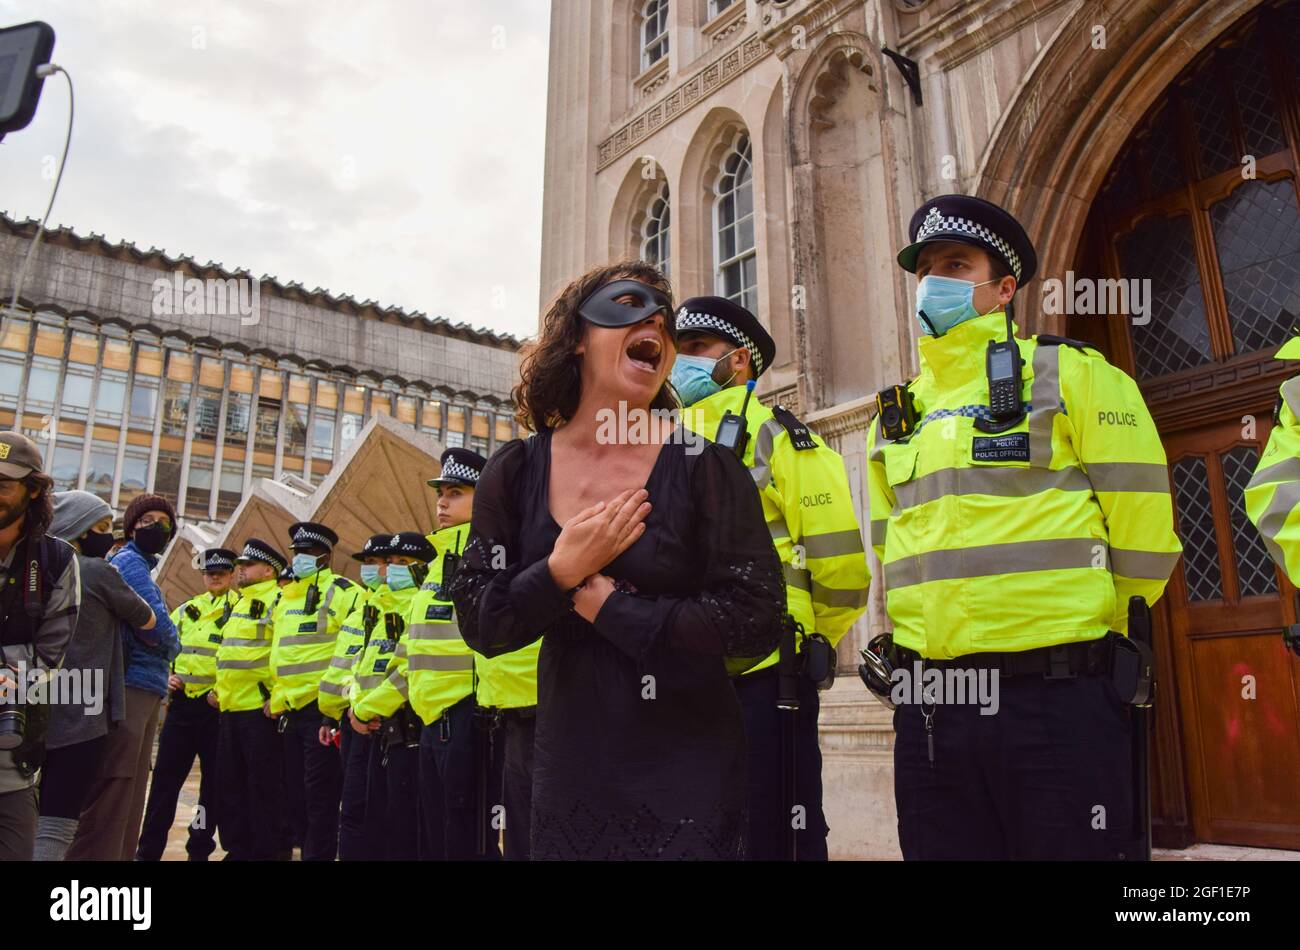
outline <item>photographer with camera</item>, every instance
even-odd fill
[[[53,517],[52,478],[41,470],[41,455],[35,444],[20,432],[0,432],[0,861],[32,859],[37,823],[37,773],[43,761],[48,706],[27,704],[24,687],[28,669],[58,669],[76,626],[81,599],[80,573],[73,548],[47,533]]]

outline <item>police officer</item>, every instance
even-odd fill
[[[384,584],[387,550],[392,534],[384,533],[371,536],[352,557],[359,561],[363,591],[357,598],[352,612],[341,625],[329,666],[323,675],[319,688],[318,703],[322,716],[318,739],[322,745],[338,744],[342,770],[339,828],[339,860],[374,860],[382,857],[382,840],[370,841],[366,836],[367,787],[372,731],[360,733],[341,721],[348,717],[357,670],[367,645],[367,607]]]
[[[1295,586],[1300,579],[1300,520],[1290,517],[1300,504],[1300,377],[1292,376],[1281,385],[1274,413],[1274,425],[1254,473],[1244,492],[1248,517],[1259,531],[1272,558]],[[1300,360],[1300,336],[1281,345],[1275,356],[1282,360]],[[1300,624],[1284,631],[1284,642],[1300,657]]]
[[[481,798],[501,785],[489,745],[490,733],[475,726],[475,657],[460,635],[452,603],[445,594],[469,533],[473,491],[486,460],[474,451],[455,446],[442,453],[440,475],[428,482],[439,492],[437,554],[427,578],[412,603],[407,636],[409,701],[423,723],[418,772],[421,830],[421,855],[426,859],[499,859],[496,830],[478,825],[491,820],[491,803]],[[483,855],[479,855],[479,839],[487,838]],[[455,504],[443,504],[443,498],[458,498]]]
[[[782,760],[783,716],[794,715],[794,803],[803,806],[806,822],[798,822],[796,854],[800,860],[827,860],[827,830],[822,805],[821,759],[817,730],[819,699],[814,675],[827,687],[835,665],[834,647],[865,608],[871,578],[843,459],[780,405],[770,409],[751,394],[746,384],[759,379],[776,357],[775,343],[753,313],[729,299],[705,296],[684,300],[677,315],[678,351],[671,378],[685,407],[682,421],[692,431],[712,439],[721,431],[723,439],[744,438],[736,445],[758,488],[768,526],[786,572],[788,609],[805,633],[798,640],[797,713],[781,712],[776,652],[737,680],[736,689],[743,710],[749,753],[747,859],[772,861],[787,856],[792,817],[784,812],[783,781],[792,764]],[[743,420],[743,428],[723,425],[724,416]]]
[[[236,560],[239,595],[223,628],[216,658],[216,690],[207,698],[221,709],[218,746],[219,812],[222,816],[222,839],[232,860],[269,860],[275,857],[281,805],[281,755],[279,738],[269,712],[271,689],[272,612],[280,593],[276,576],[287,565],[286,557],[262,539],[250,538]]]
[[[411,531],[394,534],[386,545],[387,559],[383,584],[371,601],[371,609],[363,620],[366,646],[360,661],[350,717],[354,733],[372,737],[367,789],[367,826],[382,845],[381,857],[388,860],[413,860],[420,857],[417,804],[418,754],[422,723],[408,704],[406,629],[412,602],[428,572],[428,563],[434,556],[434,546],[419,532]],[[359,685],[363,677],[375,685],[363,690]],[[371,813],[368,804],[372,802],[384,804]]]
[[[205,861],[215,849],[214,835],[218,820],[215,797],[219,712],[206,699],[216,684],[216,657],[222,634],[238,596],[235,583],[235,552],[222,547],[203,551],[201,565],[205,591],[178,607],[170,616],[180,636],[181,652],[172,662],[167,712],[160,735],[136,860],[160,861],[175,815],[179,794],[197,756],[201,771],[198,812],[190,824],[186,850],[191,861]]]
[[[1129,707],[1112,682],[1112,656],[1122,653],[1130,597],[1156,601],[1178,559],[1165,457],[1157,431],[1135,382],[1087,345],[1058,337],[1014,338],[1009,311],[1015,291],[1035,275],[1035,251],[1020,224],[1004,210],[979,198],[948,194],[928,201],[915,212],[898,263],[919,278],[914,315],[921,328],[918,378],[883,393],[867,439],[872,544],[883,566],[898,678],[894,681],[895,773],[900,842],[905,858],[1110,859],[1132,854],[1140,832],[1134,828]]]
[[[338,748],[319,743],[321,716],[318,704],[319,685],[333,654],[340,627],[365,589],[329,568],[330,558],[338,537],[330,527],[312,522],[297,522],[289,527],[294,580],[283,588],[274,614],[274,641],[271,660],[275,679],[270,712],[280,717],[279,728],[286,738],[286,766],[294,798],[301,786],[306,822],[302,860],[333,861],[336,856],[342,773]]]

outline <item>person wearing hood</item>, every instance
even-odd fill
[[[35,860],[62,860],[74,837],[80,815],[106,747],[111,726],[115,729],[125,716],[125,694],[120,627],[123,623],[146,631],[154,629],[156,619],[149,605],[103,557],[114,542],[112,507],[92,492],[73,490],[53,494],[54,516],[49,532],[74,547],[81,576],[82,602],[75,631],[64,659],[64,668],[83,676],[82,703],[58,703],[51,706],[46,759],[42,774],[35,854]]]
[[[131,500],[122,519],[126,543],[111,562],[132,589],[149,605],[157,623],[147,629],[124,622],[121,626],[125,690],[125,717],[109,734],[99,771],[67,856],[69,860],[134,860],[146,798],[151,757],[162,699],[167,695],[171,661],[180,653],[179,636],[167,610],[163,596],[151,573],[176,530],[176,514],[170,502],[158,495],[142,494]]]

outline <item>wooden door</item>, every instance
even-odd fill
[[[1185,552],[1165,594],[1174,669],[1163,674],[1167,684],[1172,671],[1178,698],[1194,832],[1199,841],[1300,849],[1300,662],[1281,642],[1281,628],[1294,620],[1293,589],[1274,566],[1257,531],[1246,518],[1242,493],[1257,463],[1270,421],[1263,417],[1254,439],[1243,438],[1243,422],[1231,420],[1165,437],[1178,529]]]

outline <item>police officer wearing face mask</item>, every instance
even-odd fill
[[[332,744],[322,745],[319,740],[321,717],[318,704],[319,686],[334,653],[339,630],[365,589],[329,568],[330,557],[339,537],[323,523],[297,522],[289,527],[294,579],[281,590],[274,614],[274,639],[271,662],[275,683],[269,705],[269,715],[279,717],[281,733],[285,736],[286,778],[291,803],[301,795],[307,819],[302,854],[303,860],[333,861],[337,854],[338,819],[342,777],[339,751]]]
[[[827,687],[835,665],[834,647],[866,608],[870,579],[862,537],[842,458],[780,405],[771,409],[749,394],[747,385],[772,365],[776,354],[774,341],[754,315],[738,304],[720,297],[698,297],[683,301],[677,316],[678,352],[671,378],[685,407],[682,416],[685,427],[708,438],[725,429],[723,417],[742,416],[745,438],[739,454],[753,476],[771,535],[786,574],[788,610],[804,629],[797,643],[800,674],[796,681],[799,709],[794,715],[794,804],[803,806],[807,824],[796,831],[795,856],[802,860],[827,860],[827,829],[822,807],[821,758],[818,742],[818,679]],[[783,782],[791,764],[783,760],[782,732],[785,713],[778,708],[778,654],[774,653],[734,682],[745,718],[748,747],[748,819],[745,856],[750,860],[777,860],[789,856],[791,820],[783,800]]]
[[[1140,831],[1134,827],[1128,698],[1117,690],[1113,661],[1125,652],[1130,597],[1156,601],[1179,557],[1162,442],[1135,382],[1087,345],[1058,337],[1014,338],[1008,312],[1015,291],[1035,275],[1035,251],[1020,224],[1002,208],[977,198],[949,194],[927,201],[914,213],[898,264],[918,276],[915,316],[921,328],[919,377],[883,393],[867,439],[872,546],[883,564],[896,667],[927,684],[977,683],[980,701],[951,688],[894,688],[895,776],[900,842],[905,859],[1112,859],[1133,854]]]

